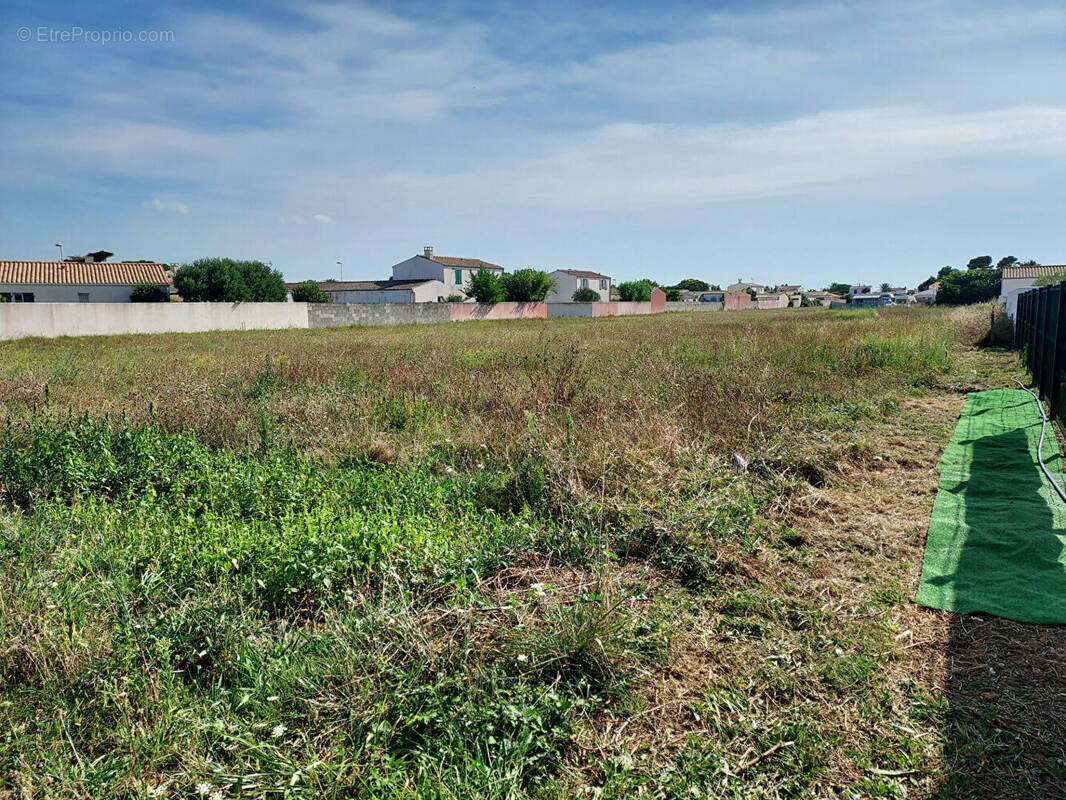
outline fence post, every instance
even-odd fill
[[[1062,351],[1066,346],[1066,301],[1066,293],[1063,289],[1062,284],[1059,284],[1059,300],[1057,312],[1057,321],[1055,333],[1055,345],[1052,360],[1051,374],[1049,383],[1050,389],[1047,397],[1052,418],[1056,415],[1059,409],[1059,399],[1061,379],[1060,374],[1066,363],[1066,357]]]
[[[1043,294],[1043,289],[1038,289],[1034,291],[1031,328],[1030,337],[1030,347],[1028,355],[1027,364],[1028,370],[1033,376],[1035,381],[1038,368],[1037,366],[1039,353],[1039,327],[1042,316]]]
[[[1040,391],[1044,398],[1050,402],[1053,394],[1053,382],[1055,374],[1055,363],[1058,344],[1058,335],[1060,319],[1059,314],[1061,303],[1062,289],[1061,285],[1048,286],[1044,333],[1045,340],[1041,368]]]

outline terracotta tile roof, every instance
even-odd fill
[[[485,261],[477,259],[464,258],[440,256],[435,255],[431,256],[425,256],[421,256],[444,266],[456,268],[468,268],[475,269],[480,268],[504,270],[504,267]]]
[[[1043,265],[1031,265],[1027,266],[1017,265],[1003,267],[1002,276],[1003,279],[1024,279],[1055,275],[1066,273],[1066,265],[1047,266]]]
[[[169,283],[165,265],[159,263],[109,262],[86,263],[59,261],[0,261],[0,283],[45,284],[65,284],[94,285],[101,284],[134,285],[142,283],[165,285]]]
[[[561,269],[557,272],[562,272],[578,278],[593,278],[606,279],[610,280],[610,276],[602,274],[597,272],[584,270],[565,269]]]

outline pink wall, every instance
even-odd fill
[[[449,303],[450,321],[460,321],[490,319],[510,319],[547,318],[547,304],[543,302],[537,303],[525,303],[503,302],[495,304],[461,303]]]
[[[750,309],[752,305],[752,300],[750,295],[745,292],[727,292],[724,294],[725,302],[724,306],[725,310],[733,310]]]
[[[655,287],[652,291],[650,299],[651,313],[660,313],[665,311],[666,307],[666,294],[661,288]]]

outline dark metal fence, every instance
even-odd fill
[[[1056,416],[1066,411],[1059,400],[1066,400],[1062,384],[1063,374],[1066,369],[1066,293],[1060,284],[1033,289],[1019,294],[1015,321],[1015,344],[1022,351],[1028,369],[1042,396],[1050,406],[1051,415]]]

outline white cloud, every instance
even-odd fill
[[[574,210],[628,210],[826,191],[835,186],[892,179],[902,171],[919,168],[931,178],[959,160],[1007,154],[1035,157],[1066,158],[1066,107],[1008,108],[976,113],[941,114],[905,107],[821,113],[766,125],[693,125],[611,124],[565,142],[543,157],[518,160],[505,169],[438,175],[411,172],[393,173],[384,183],[403,196],[448,196],[452,205],[486,203]]]
[[[321,224],[330,224],[334,221],[332,217],[328,215],[322,214],[314,214],[313,219],[317,222]]]
[[[154,210],[175,212],[181,214],[187,214],[189,210],[188,206],[183,202],[172,200],[164,200],[156,196],[149,204]]]
[[[287,215],[279,218],[279,222],[284,225],[303,225],[304,219],[298,215]]]

